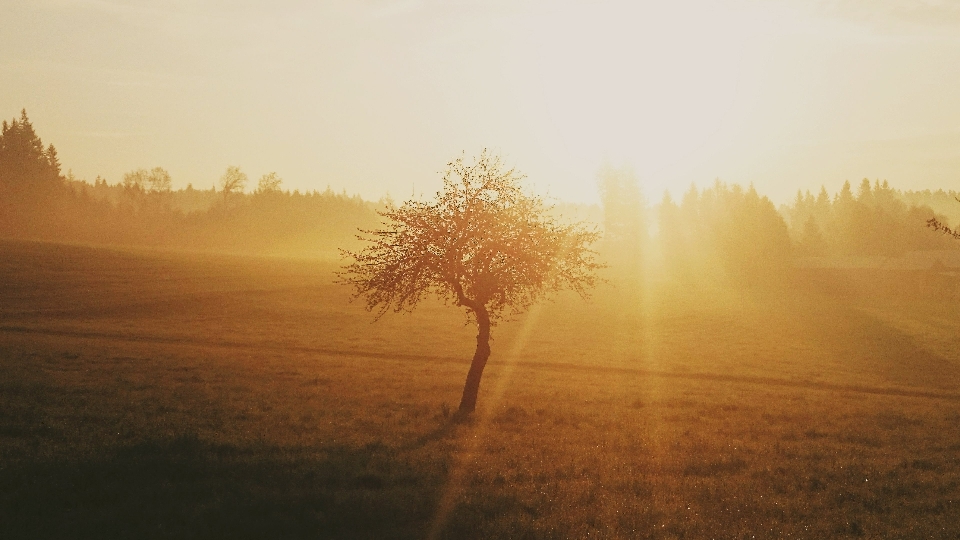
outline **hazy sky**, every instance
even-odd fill
[[[603,163],[633,166],[651,199],[716,179],[749,184],[781,203],[799,188],[835,190],[845,179],[886,178],[898,188],[960,188],[960,2],[949,0],[866,0],[802,1],[718,0],[645,2],[469,1],[374,0],[347,2],[217,0],[1,0],[5,22],[0,38],[0,116],[10,119],[25,107],[44,141],[57,145],[64,168],[90,181],[99,173],[112,183],[133,168],[162,166],[171,172],[176,186],[210,187],[228,165],[238,165],[253,179],[275,170],[290,189],[342,189],[371,198],[435,192],[445,163],[463,151],[472,156],[485,146],[498,150],[541,190],[561,199],[596,201],[596,172]]]

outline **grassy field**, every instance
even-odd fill
[[[378,322],[333,281],[334,265],[322,262],[111,250],[51,244],[0,242],[0,538],[829,538],[960,538],[960,302],[927,287],[920,273],[886,278],[809,272],[776,287],[741,289],[659,283],[636,300],[607,284],[588,302],[566,294],[494,329],[493,355],[482,382],[478,415],[466,424],[451,421],[474,345],[474,330],[459,310],[435,302],[410,315],[387,315]]]

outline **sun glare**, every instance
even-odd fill
[[[960,538],[960,36],[960,1],[931,0],[0,0],[0,349],[0,538],[371,538],[464,540],[510,538]]]
[[[628,164],[638,171],[648,191],[657,197],[663,189],[684,190],[706,164],[729,159],[722,154],[764,128],[763,112],[784,102],[784,96],[758,95],[758,87],[770,88],[788,65],[779,65],[775,58],[784,35],[806,31],[805,13],[781,7],[731,2],[696,1],[669,3],[563,3],[515,22],[528,30],[512,46],[508,61],[517,101],[526,104],[521,118],[525,123],[539,125],[537,145],[555,167],[551,187],[564,198],[586,202],[596,201],[596,189],[589,180],[603,163]]]
[[[634,162],[651,170],[669,166],[691,155],[720,130],[735,101],[746,29],[702,12],[691,17],[688,12],[662,7],[645,14],[638,6],[619,13],[606,13],[580,7],[559,10],[537,27],[536,44],[530,54],[535,55],[531,82],[543,96],[546,112],[568,148],[576,148],[594,160],[603,157]]]

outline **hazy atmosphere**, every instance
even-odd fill
[[[3,3],[0,37],[0,539],[534,539],[960,538],[960,3],[928,0],[592,2],[104,0],[18,0]]]
[[[538,190],[567,201],[597,202],[595,171],[604,163],[634,166],[646,194],[656,199],[668,188],[676,196],[694,182],[703,185],[716,179],[751,184],[780,204],[801,188],[837,190],[844,180],[885,179],[904,189],[960,189],[960,6],[933,0],[590,2],[361,1],[357,2],[239,1],[14,0],[4,4],[5,19],[18,21],[0,34],[0,109],[11,113],[25,107],[46,138],[57,142],[64,163],[81,179],[101,176],[113,184],[131,168],[161,166],[170,172],[175,187],[210,188],[226,165],[237,165],[255,176],[276,170],[290,189],[346,190],[374,200],[388,192],[395,198],[437,190],[439,165],[460,152],[491,145],[528,174]]]

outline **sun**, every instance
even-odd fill
[[[731,12],[711,8],[715,3],[702,2],[693,7],[689,3],[642,6],[615,4],[602,7],[575,4],[553,10],[530,28],[533,33],[521,55],[512,60],[526,103],[535,103],[531,121],[551,126],[560,160],[567,161],[576,155],[579,177],[567,180],[577,185],[557,185],[553,188],[580,198],[595,198],[582,180],[604,162],[625,163],[635,166],[642,177],[661,176],[698,160],[703,154],[722,144],[735,122],[746,46],[753,35],[750,20]]]

